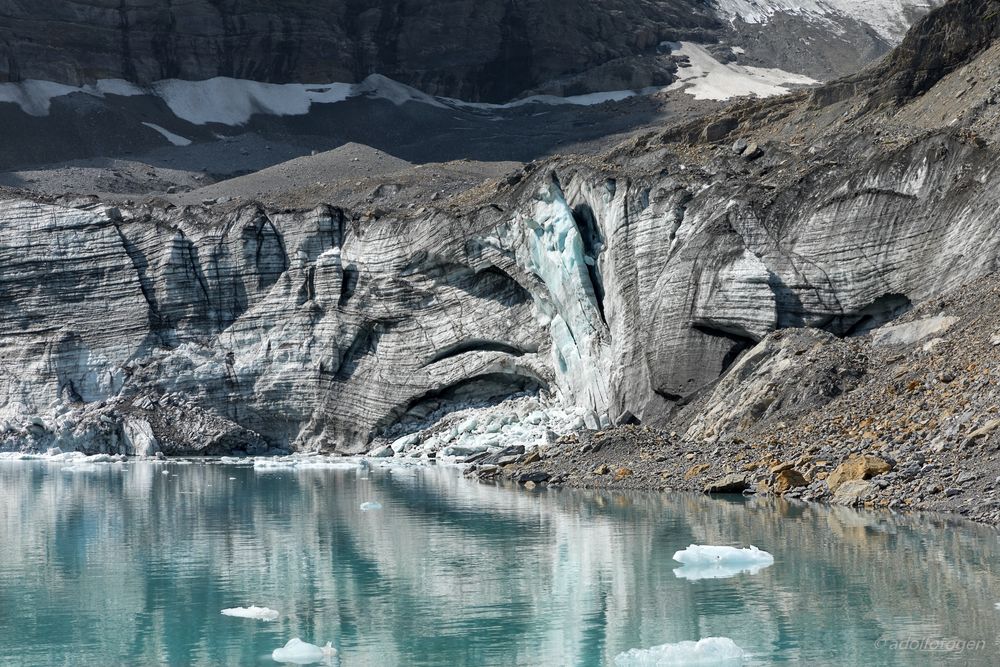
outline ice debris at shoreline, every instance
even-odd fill
[[[689,545],[689,547],[674,554],[673,559],[684,564],[673,572],[679,578],[693,580],[727,578],[743,573],[756,574],[775,563],[772,555],[753,546],[743,549],[726,546]]]
[[[365,502],[360,505],[360,511],[367,511],[382,510],[382,504],[376,501],[371,501],[369,502]]]
[[[233,459],[226,462],[232,464],[251,464],[255,471],[261,472],[315,469],[351,470],[361,467],[366,464],[358,459],[351,459],[338,456],[329,456],[314,454],[293,454],[288,456],[269,457],[261,456],[244,459]]]
[[[252,606],[248,607],[241,607],[229,608],[221,610],[221,614],[227,616],[265,621],[274,621],[281,615],[278,611],[265,607]]]
[[[64,471],[82,472],[98,470],[98,464],[120,464],[125,462],[129,459],[124,455],[99,454],[87,455],[81,452],[72,451],[64,452],[57,448],[52,448],[44,453],[26,452],[0,452],[0,461],[35,461],[62,464]]]
[[[445,463],[463,463],[480,456],[497,452],[504,448],[522,446],[528,452],[550,446],[560,437],[587,428],[595,429],[605,425],[595,412],[579,407],[565,408],[549,405],[532,395],[520,395],[491,406],[471,405],[460,410],[430,414],[420,423],[401,424],[401,428],[410,432],[375,442],[368,456],[375,458],[433,459]]]
[[[742,664],[746,653],[731,639],[724,637],[710,637],[696,641],[682,641],[678,643],[669,643],[645,649],[634,649],[618,654],[614,660],[615,667],[651,667],[682,666],[733,666]]]
[[[272,652],[272,659],[277,662],[303,665],[317,663],[337,655],[337,651],[330,642],[321,647],[303,641],[299,638],[293,638],[286,643],[284,647],[276,649]]]

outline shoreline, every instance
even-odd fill
[[[912,465],[901,464],[887,455],[850,453],[845,456],[821,458],[823,451],[814,445],[776,455],[768,446],[743,443],[721,445],[707,453],[670,438],[670,434],[646,427],[625,426],[601,431],[584,431],[565,437],[543,454],[530,452],[505,465],[477,461],[467,464],[465,475],[483,482],[503,481],[530,489],[539,486],[563,486],[575,488],[769,496],[860,509],[900,513],[925,512],[942,514],[995,527],[1000,526],[1000,478],[960,470],[957,463],[966,459],[957,457],[953,466],[929,463],[914,476]]]
[[[908,486],[899,484],[901,469],[890,461],[891,469],[864,479],[842,480],[839,494],[830,490],[829,478],[841,465],[812,466],[780,463],[739,472],[733,461],[719,458],[710,463],[699,462],[698,456],[689,459],[691,452],[677,456],[678,451],[689,449],[678,443],[671,444],[666,433],[645,427],[619,427],[602,431],[584,431],[567,436],[543,453],[538,448],[518,454],[499,452],[491,457],[506,459],[503,464],[491,463],[484,456],[469,462],[414,458],[389,458],[364,455],[348,456],[326,453],[292,453],[287,455],[146,457],[68,452],[52,455],[41,452],[0,452],[0,461],[28,461],[67,465],[85,470],[97,468],[95,464],[128,464],[143,462],[164,465],[204,464],[252,467],[263,472],[293,469],[342,469],[346,467],[452,467],[470,481],[507,486],[519,491],[550,488],[692,494],[726,497],[765,498],[903,515],[928,514],[1000,529],[1000,505],[992,496],[1000,483],[993,481],[981,487],[968,484],[958,493],[915,494],[916,500],[893,502]],[[805,484],[784,488],[799,475]],[[754,452],[749,446],[742,451]]]

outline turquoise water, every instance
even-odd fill
[[[1000,664],[1000,580],[1000,544],[993,530],[924,517],[898,518],[774,501],[736,502],[689,496],[560,490],[525,492],[467,482],[455,470],[427,468],[367,468],[263,472],[239,466],[132,463],[68,470],[51,463],[0,461],[0,665],[275,665],[270,652],[294,636],[319,645],[331,640],[340,653],[338,665],[441,665],[445,666],[608,665],[624,650],[711,636],[730,637],[750,655],[747,664],[883,665]],[[776,564],[756,574],[693,581],[676,577],[672,553],[691,543],[755,545],[774,553]],[[223,607],[262,605],[282,612],[273,623],[222,616]],[[378,500],[384,509],[362,513],[360,503]]]

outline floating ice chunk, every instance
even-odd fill
[[[274,621],[281,615],[278,611],[265,607],[251,606],[249,607],[240,607],[224,609],[220,613],[227,616],[242,618],[253,619],[264,621]]]
[[[710,637],[696,641],[684,641],[677,643],[660,645],[646,649],[634,649],[618,654],[613,661],[617,667],[651,667],[682,666],[730,666],[741,665],[745,657],[744,651],[729,638],[721,637]]]
[[[96,472],[98,468],[97,464],[85,463],[76,464],[62,467],[60,471],[65,472],[76,473],[91,472]]]
[[[714,566],[723,565],[728,567],[741,566],[760,566],[765,567],[774,564],[774,558],[770,553],[763,551],[752,545],[748,548],[739,548],[727,546],[716,546],[696,545],[692,544],[688,548],[678,551],[673,555],[673,559],[686,565],[697,566]]]
[[[368,511],[381,510],[382,506],[379,502],[375,501],[368,501],[370,502],[365,502],[360,505],[360,511]]]
[[[255,457],[252,462],[256,472],[277,472],[293,470],[319,469],[344,470],[355,469],[362,465],[358,460],[345,460],[340,457],[332,457],[309,455],[293,455],[278,457]]]
[[[321,647],[305,642],[298,638],[293,638],[287,642],[284,647],[276,649],[272,652],[272,659],[277,662],[303,665],[321,662],[338,654],[330,642]]]

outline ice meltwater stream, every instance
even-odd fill
[[[547,489],[530,492],[469,482],[455,468],[356,464],[253,467],[202,461],[184,464],[143,462],[74,464],[2,460],[0,472],[0,665],[277,665],[275,658],[342,665],[568,666],[693,664],[1000,665],[1000,545],[995,530],[931,516],[890,516],[764,499],[715,500],[696,496]],[[744,549],[691,549],[690,544]]]

